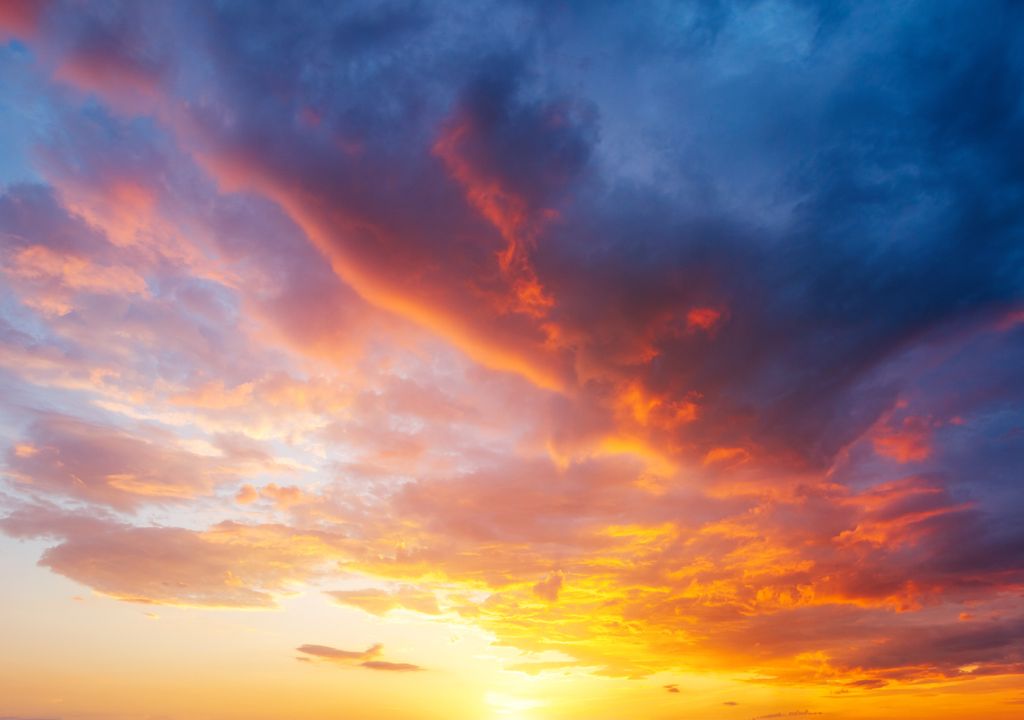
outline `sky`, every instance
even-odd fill
[[[991,0],[694,0],[687,2],[393,0],[328,2],[0,0],[0,720],[760,720],[811,717],[823,720],[1011,720],[1024,712],[1024,4]]]

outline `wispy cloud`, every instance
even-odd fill
[[[319,660],[360,667],[372,670],[390,672],[407,672],[423,670],[416,664],[391,662],[377,659],[383,651],[383,645],[376,644],[362,651],[344,650],[328,646],[307,644],[297,648],[298,651]]]

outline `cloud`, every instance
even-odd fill
[[[44,1],[28,0],[6,0],[0,7],[0,38],[9,35],[27,38],[34,36],[39,26],[40,18],[48,3]]]
[[[894,628],[888,636],[873,648],[863,646],[838,655],[836,659],[837,665],[874,671],[876,684],[868,682],[862,685],[871,688],[886,684],[884,680],[931,673],[952,677],[965,674],[1014,672],[1024,667],[1024,658],[1020,647],[1024,634],[1024,618],[1016,616],[1010,618],[967,623],[954,626],[926,626],[919,628]]]
[[[360,666],[373,670],[395,672],[403,672],[418,671],[424,669],[417,665],[406,663],[397,663],[382,661],[371,661],[360,662]]]
[[[409,672],[423,670],[420,666],[412,664],[390,662],[376,659],[381,653],[383,649],[382,645],[376,644],[363,651],[352,651],[339,649],[328,646],[307,644],[297,648],[298,651],[324,661],[351,665],[377,671],[392,672]]]
[[[1019,7],[942,3],[707,3],[640,13],[612,3],[336,6],[224,3],[196,15],[186,4],[136,5],[122,11],[4,3],[0,25],[30,47],[35,183],[6,186],[0,196],[0,395],[11,426],[5,453],[5,533],[49,541],[42,565],[123,601],[260,608],[312,583],[341,581],[338,561],[382,587],[331,591],[333,601],[375,613],[458,614],[511,647],[534,651],[570,648],[578,666],[634,678],[672,670],[741,670],[795,683],[833,682],[846,689],[1021,672],[1019,614],[1006,606],[1024,587],[1021,468],[1024,458],[1021,232],[1024,225]],[[301,646],[305,658],[395,671],[417,668],[327,646]],[[177,513],[211,520],[206,530],[154,523]]]
[[[564,580],[563,572],[559,571],[554,573],[549,574],[548,577],[533,586],[533,591],[535,595],[549,602],[556,602],[560,593]]]
[[[357,590],[329,591],[327,594],[340,604],[354,606],[373,614],[382,615],[394,609],[405,609],[428,615],[439,615],[440,611],[436,597],[432,592],[419,589],[414,586],[402,586],[392,591],[373,588]]]
[[[271,483],[257,490],[251,485],[245,483],[234,497],[239,504],[245,505],[250,504],[261,498],[270,501],[278,510],[287,510],[291,507],[309,501],[307,495],[301,488],[294,486],[280,486],[275,483]]]
[[[529,675],[535,676],[544,673],[562,671],[572,668],[577,667],[578,663],[571,661],[532,661],[530,662],[516,663],[506,666],[506,670],[523,673]]]
[[[216,459],[195,454],[179,447],[174,437],[166,433],[154,432],[147,439],[145,431],[134,434],[62,415],[48,414],[41,416],[32,424],[26,437],[8,453],[6,460],[8,472],[27,487],[108,505],[121,510],[130,510],[145,502],[180,502],[211,492],[218,483],[227,481],[234,475],[229,464],[222,465]]]
[[[932,453],[930,442],[930,431],[924,418],[906,417],[899,428],[885,428],[874,437],[872,442],[875,450],[878,454],[903,463],[926,460]]]
[[[307,644],[297,648],[298,651],[312,656],[333,661],[338,660],[368,660],[377,656],[381,653],[383,645],[378,644],[374,645],[363,651],[348,651],[321,645],[311,645]]]
[[[201,532],[182,528],[128,525],[100,515],[76,515],[41,506],[25,506],[0,519],[0,529],[10,536],[21,538],[56,538],[60,542],[44,552],[39,564],[103,594],[128,602],[206,607],[268,608],[276,606],[276,596],[287,593],[294,585],[322,573],[331,556],[339,553],[329,538],[315,534],[300,534],[278,525],[249,526],[225,522]]]

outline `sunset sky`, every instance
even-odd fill
[[[1012,720],[1024,717],[1024,3],[992,0],[718,0],[615,2],[608,0],[0,1],[0,720]]]

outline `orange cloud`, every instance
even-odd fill
[[[722,317],[721,311],[708,307],[696,307],[690,309],[686,315],[686,325],[688,330],[692,332],[698,330],[706,332],[712,331],[718,324]]]
[[[235,497],[236,502],[245,505],[250,504],[259,499],[260,495],[258,491],[250,484],[244,484],[237,493]]]
[[[925,460],[931,456],[931,429],[929,422],[925,418],[911,417],[906,417],[898,427],[884,427],[872,439],[874,450],[880,455],[894,460],[900,463],[906,463]]]
[[[212,174],[229,187],[250,187],[266,195],[283,207],[311,241],[329,260],[334,271],[368,303],[425,327],[447,339],[486,367],[517,374],[543,389],[563,391],[568,387],[564,370],[559,367],[560,363],[535,352],[526,352],[523,343],[487,332],[463,307],[460,313],[431,297],[434,289],[426,288],[419,294],[413,286],[394,283],[393,272],[383,273],[345,250],[344,245],[338,241],[338,231],[353,226],[355,218],[347,218],[338,209],[328,209],[321,199],[294,191],[257,167],[251,167],[240,159],[206,156],[203,163]],[[357,223],[352,232],[359,232]]]
[[[330,591],[327,594],[340,604],[357,607],[371,614],[383,615],[394,609],[405,609],[428,615],[439,615],[440,610],[434,593],[411,586],[403,586],[393,591],[370,588],[360,590]]]
[[[746,449],[739,447],[716,447],[708,451],[704,456],[703,462],[704,466],[722,463],[739,464],[747,461],[750,457],[750,453]]]
[[[467,199],[499,232],[507,246],[497,254],[499,267],[510,283],[514,299],[510,305],[510,310],[543,319],[554,305],[554,300],[542,286],[529,259],[529,251],[535,243],[541,224],[556,215],[551,211],[539,213],[538,217],[528,208],[525,200],[504,187],[497,179],[488,177],[463,157],[460,147],[474,131],[471,119],[463,118],[450,124],[434,143],[433,152],[442,159],[456,180],[464,187]],[[549,336],[557,336],[558,328],[550,323]]]
[[[97,264],[84,257],[58,252],[41,245],[32,245],[20,249],[13,253],[8,266],[4,271],[12,279],[28,286],[22,296],[24,302],[39,309],[48,314],[66,314],[74,307],[74,293],[88,293],[114,295],[148,294],[146,280],[130,267]]]
[[[271,483],[260,489],[260,495],[264,498],[272,501],[278,509],[285,510],[293,506],[307,501],[309,496],[301,489],[295,486],[280,486],[275,483]]]

